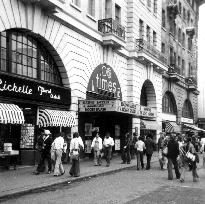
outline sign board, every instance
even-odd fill
[[[193,119],[181,117],[181,122],[184,123],[193,124]]]
[[[143,117],[152,118],[156,117],[156,110],[157,109],[146,106],[140,106],[140,109],[138,115]]]
[[[71,103],[71,93],[70,89],[63,87],[57,86],[53,86],[39,82],[29,80],[17,77],[5,75],[0,74],[0,96],[6,97],[10,97],[15,98],[28,100],[45,102],[57,104],[65,105],[69,106]]]
[[[110,93],[114,96],[112,97],[121,100],[122,98],[121,88],[117,76],[114,71],[109,65],[105,64],[100,64],[100,65],[96,67],[91,76],[88,84],[87,91],[89,92],[102,94],[105,93]]]
[[[120,150],[120,139],[115,139],[115,150]]]
[[[162,113],[162,120],[165,121],[171,121],[176,122],[176,115],[170,114]]]

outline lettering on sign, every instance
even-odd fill
[[[87,91],[94,93],[105,94],[110,94],[114,96],[114,98],[119,99],[121,100],[122,96],[121,95],[121,88],[119,82],[115,73],[111,67],[109,65],[105,64],[101,64],[94,70],[92,74],[88,84]]]
[[[42,86],[38,86],[38,90],[40,95],[47,94],[49,94],[50,98],[54,99],[59,100],[61,99],[60,95],[57,95],[52,93],[52,89],[50,88],[51,89],[46,89]]]

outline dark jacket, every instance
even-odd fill
[[[49,153],[51,149],[52,143],[53,141],[51,137],[49,136],[45,141],[44,139],[43,145],[44,143],[43,148],[44,149],[42,149],[44,153]]]
[[[149,155],[153,154],[154,148],[155,148],[155,144],[152,139],[148,137],[145,142],[145,146],[146,150],[145,149],[146,154],[151,154]]]
[[[168,148],[168,152],[167,157],[172,159],[176,159],[178,156],[180,152],[179,151],[179,146],[178,142],[174,140],[170,140],[168,143],[167,148]]]

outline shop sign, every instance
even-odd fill
[[[156,109],[155,108],[151,108],[146,106],[140,106],[139,115],[143,117],[153,118],[156,117]]]
[[[127,113],[136,115],[137,113],[138,111],[139,113],[140,107],[140,106],[136,104],[130,102],[118,101],[118,106],[117,104],[118,112],[120,112]]]
[[[165,121],[172,121],[176,122],[176,115],[170,114],[162,113],[162,120]]]
[[[0,75],[0,96],[16,98],[30,100],[34,101],[38,101],[52,103],[66,105],[70,105],[71,101],[71,94],[70,89],[63,87],[52,86],[47,84],[41,83],[38,82],[20,78],[6,75]]]
[[[93,72],[90,78],[87,89],[88,92],[96,93],[107,96],[108,93],[110,95],[114,98],[121,100],[122,98],[121,88],[117,77],[114,71],[109,65],[106,64],[102,64],[98,66],[97,67]]]
[[[116,151],[120,150],[120,139],[115,139],[115,149]]]
[[[193,124],[193,119],[181,117],[181,122],[184,123]]]

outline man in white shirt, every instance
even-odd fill
[[[105,136],[103,144],[104,150],[104,154],[106,161],[107,162],[106,167],[109,167],[110,166],[110,162],[112,150],[112,148],[114,145],[114,141],[112,137],[110,137],[110,133],[108,131]]]
[[[61,159],[64,147],[64,139],[61,135],[60,133],[57,138],[54,141],[52,145],[52,148],[54,152],[55,158],[54,176],[59,176],[64,174],[65,173],[62,163]]]
[[[95,131],[94,134],[95,137],[94,138],[91,145],[91,149],[92,147],[94,151],[94,162],[95,166],[99,166],[97,165],[101,166],[101,156],[102,144],[102,140],[99,136],[99,132],[97,131]]]
[[[140,163],[141,161],[141,168],[144,169],[144,164],[143,159],[145,147],[145,143],[143,142],[141,137],[139,137],[139,138],[135,145],[136,150],[137,154],[137,170],[139,170]]]

